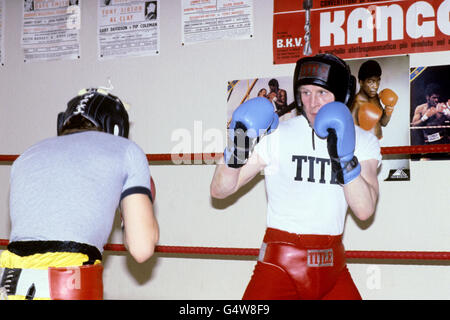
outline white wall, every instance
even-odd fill
[[[185,128],[193,133],[195,122],[201,120],[203,131],[214,128],[225,131],[226,107],[226,86],[228,80],[292,75],[294,65],[272,65],[272,4],[270,0],[255,6],[255,31],[252,40],[222,41],[181,47],[180,1],[161,1],[161,46],[159,56],[97,61],[95,1],[82,1],[81,58],[75,61],[24,63],[20,46],[22,1],[6,0],[5,44],[6,64],[0,68],[0,154],[19,154],[32,144],[56,133],[56,115],[65,108],[65,103],[83,87],[105,85],[109,76],[115,88],[113,92],[131,104],[130,117],[133,123],[130,138],[142,146],[146,153],[171,153],[176,143],[170,139],[175,130]],[[265,225],[265,188],[261,177],[227,201],[212,201],[209,196],[209,185],[214,169],[213,165],[152,165],[151,170],[157,186],[156,211],[161,230],[161,245],[210,246],[259,248]],[[347,250],[381,250],[450,251],[448,227],[450,223],[449,161],[411,162],[411,182],[381,182],[379,204],[374,218],[368,223],[358,223],[349,215],[344,239]],[[250,258],[157,254],[145,264],[137,265],[127,254],[107,252],[104,261],[105,299],[240,299],[253,269],[256,259]],[[364,299],[450,299],[450,263],[418,265],[366,261],[356,264],[351,261],[349,267]],[[8,201],[9,164],[2,163],[0,169],[0,238],[7,238],[9,234]],[[449,52],[411,55],[411,66],[450,64]],[[121,243],[121,233],[117,223],[110,237],[110,243]],[[195,149],[185,152],[201,152],[202,143]]]

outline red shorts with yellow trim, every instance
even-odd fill
[[[8,250],[3,251],[0,257],[0,290],[4,298],[15,300],[25,299],[46,300],[97,300],[103,298],[103,286],[102,277],[103,267],[101,263],[101,254],[91,254],[91,246],[70,242],[45,242],[34,241],[32,242],[15,242],[8,246]],[[79,248],[83,249],[89,247],[86,252],[76,252]]]

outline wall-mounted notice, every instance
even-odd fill
[[[81,0],[24,0],[22,32],[22,39],[21,43],[23,48],[25,61],[46,60],[76,59],[80,56],[79,52],[80,48],[79,42],[80,20],[81,22],[80,4]]]
[[[99,59],[103,59],[128,56],[146,56],[159,54],[160,40],[160,25],[159,21],[160,11],[160,4],[159,0],[153,1],[119,0],[98,0],[98,53]]]
[[[190,44],[207,41],[226,39],[250,39],[253,35],[253,0],[192,0],[182,0],[182,44]]]

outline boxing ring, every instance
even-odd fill
[[[411,261],[421,260],[430,261],[439,261],[446,262],[450,261],[450,252],[444,251],[378,251],[346,250],[346,259],[390,260]],[[157,253],[209,256],[243,256],[256,257],[259,253],[259,248],[208,247],[194,246],[177,246],[157,245],[155,249]],[[191,164],[212,164],[221,158],[222,153],[188,153],[184,154],[146,154],[149,163],[182,165]],[[450,153],[450,144],[443,144],[441,145],[396,146],[381,148],[381,155],[406,155],[417,154],[440,153]],[[123,244],[108,243],[104,246],[105,251],[118,252],[122,252],[127,251]],[[0,164],[5,163],[12,163],[20,155],[0,155]],[[0,248],[8,246],[9,240],[5,239],[0,239]]]

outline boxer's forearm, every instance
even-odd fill
[[[248,162],[240,168],[229,168],[224,162],[223,157],[220,159],[216,167],[210,187],[210,193],[213,198],[223,199],[236,192],[241,187],[253,179],[266,165],[255,151],[250,157]]]
[[[222,157],[219,163],[216,167],[212,181],[210,187],[210,193],[213,198],[223,199],[235,192],[237,188],[239,178],[240,168],[229,168],[224,162]]]
[[[378,192],[379,192],[377,176],[377,161],[374,160],[361,161],[361,173],[358,177],[348,184],[344,185],[344,193],[348,204],[355,216],[364,221],[371,217],[375,211],[378,198]]]

